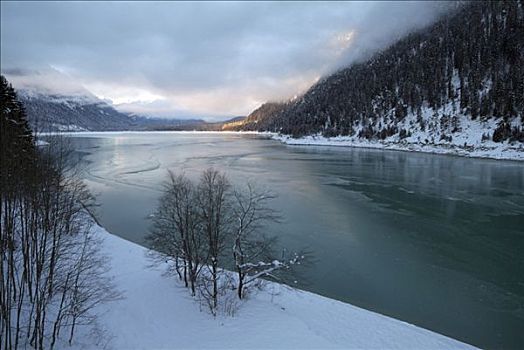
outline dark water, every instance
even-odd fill
[[[286,218],[283,224],[273,228],[271,233],[279,236],[282,244],[294,249],[307,247],[314,251],[317,262],[309,271],[308,283],[299,285],[305,289],[385,314],[484,348],[524,349],[524,163],[474,159],[446,156],[388,151],[318,147],[293,147],[247,135],[174,133],[140,133],[136,134],[95,134],[72,137],[74,147],[82,154],[86,181],[101,205],[98,211],[102,223],[109,231],[141,244],[148,227],[147,216],[153,211],[166,170],[185,171],[190,177],[211,166],[226,171],[232,179],[252,179],[259,187],[269,187],[280,196],[273,204]]]

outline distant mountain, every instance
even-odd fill
[[[141,131],[184,130],[189,126],[195,125],[206,124],[205,120],[199,119],[178,119],[168,118],[154,117],[134,115],[129,115],[133,122],[133,127],[132,125],[131,130]]]
[[[457,9],[426,29],[409,35],[366,61],[354,64],[320,80],[301,97],[282,103],[266,103],[250,114],[244,121],[227,127],[236,130],[272,131],[297,137],[308,135],[322,135],[326,137],[343,136],[351,137],[355,140],[384,141],[402,143],[469,143],[469,141],[524,142],[524,5],[522,0],[457,3]]]
[[[127,114],[119,112],[108,103],[93,96],[83,95],[69,96],[39,93],[31,90],[18,90],[17,93],[19,98],[26,110],[28,118],[33,130],[44,131],[112,131],[135,130],[163,130],[187,124],[203,123],[202,119],[182,120],[162,118],[153,118]]]
[[[52,95],[41,94],[26,90],[18,90],[17,92],[19,99],[25,107],[29,121],[32,126],[33,130],[44,131],[82,131],[129,130],[133,125],[133,120],[127,115],[119,112],[105,102],[94,97],[88,96],[74,96]]]
[[[289,103],[267,102],[262,105],[243,119],[242,117],[236,119],[224,122],[223,129],[226,130],[267,130],[272,128],[273,118],[283,111],[287,107]]]

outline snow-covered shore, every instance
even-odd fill
[[[250,348],[285,349],[322,348],[399,349],[473,349],[473,347],[436,333],[375,313],[344,303],[307,292],[297,290],[274,283],[268,283],[264,289],[250,295],[249,299],[242,303],[234,316],[220,316],[213,318],[207,311],[200,311],[198,303],[189,296],[188,292],[176,279],[163,276],[161,268],[150,268],[145,248],[110,234],[96,224],[93,229],[104,241],[102,250],[111,257],[111,273],[118,289],[122,291],[124,298],[101,307],[98,311],[100,325],[105,331],[93,336],[86,333],[77,337],[75,348],[98,348],[103,346],[115,349],[153,349],[200,348],[243,349]]]
[[[380,130],[394,130],[392,134],[388,134],[383,140],[377,139],[369,140],[357,137],[360,133],[365,132],[370,125],[359,124],[355,126],[353,136],[324,137],[320,134],[311,135],[295,139],[287,135],[271,134],[272,138],[290,145],[336,146],[368,148],[453,155],[470,157],[509,160],[524,160],[524,143],[515,141],[493,142],[493,136],[501,122],[495,118],[484,119],[480,118],[474,119],[463,111],[457,110],[453,102],[449,102],[437,110],[425,106],[421,109],[420,118],[415,113],[411,112],[401,121],[396,120],[393,109],[388,116],[378,116],[373,125]],[[510,128],[522,130],[524,126],[521,117],[512,117],[508,119]],[[403,130],[404,135],[400,137]]]
[[[482,133],[476,136],[456,137],[453,142],[440,141],[433,143],[422,143],[412,137],[403,140],[393,137],[382,140],[367,140],[352,136],[340,136],[327,138],[320,135],[311,135],[297,138],[272,132],[242,131],[82,131],[78,132],[53,132],[39,133],[38,136],[64,135],[69,136],[107,136],[148,133],[155,134],[233,134],[260,135],[289,145],[306,146],[325,146],[348,147],[380,149],[450,155],[481,158],[524,161],[524,144],[511,144],[507,142],[498,143],[481,140]]]
[[[387,139],[382,141],[377,140],[371,141],[349,136],[340,136],[328,138],[318,135],[306,136],[299,138],[293,138],[288,135],[270,134],[271,138],[289,145],[312,146],[327,146],[350,147],[381,149],[439,154],[443,154],[469,157],[524,161],[524,145],[520,144],[513,145],[506,143],[485,142],[480,144],[469,144],[465,147],[454,143],[447,143],[443,142],[434,144],[404,142],[395,140],[393,141]]]

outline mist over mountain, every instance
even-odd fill
[[[59,131],[113,131],[136,130],[162,130],[175,128],[190,124],[197,125],[205,122],[199,119],[172,119],[149,117],[119,112],[107,102],[88,94],[65,95],[40,93],[33,90],[18,90],[17,94],[25,109],[32,129],[40,132]]]
[[[452,143],[459,139],[461,143],[488,141],[524,142],[524,16],[523,1],[459,3],[458,9],[427,28],[410,34],[388,48],[375,54],[367,61],[354,64],[320,80],[303,95],[282,103],[266,103],[250,114],[242,123],[226,126],[226,129],[272,131],[299,137],[307,135],[321,135],[327,137],[348,136],[358,140],[381,140],[410,143]]]
[[[286,98],[302,93],[320,77],[391,44],[410,31],[424,27],[454,6],[453,2],[445,1],[295,2],[260,1],[232,2],[10,2],[1,3],[2,74],[17,88],[36,84],[67,96],[78,89],[68,78],[102,99],[109,99],[122,112],[168,117],[204,117],[209,121],[220,121],[225,116],[246,115],[264,101]],[[65,80],[58,75],[67,75]]]

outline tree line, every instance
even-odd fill
[[[62,342],[71,342],[79,325],[92,324],[95,320],[94,308],[97,304],[119,297],[106,274],[108,266],[104,258],[99,252],[99,239],[92,233],[90,225],[91,219],[86,209],[92,202],[92,197],[78,177],[70,160],[70,153],[61,138],[52,140],[44,147],[36,147],[33,134],[28,125],[25,111],[11,85],[1,75],[0,162],[0,222],[0,339],[2,349],[15,349],[30,346],[37,349],[52,348]]]

